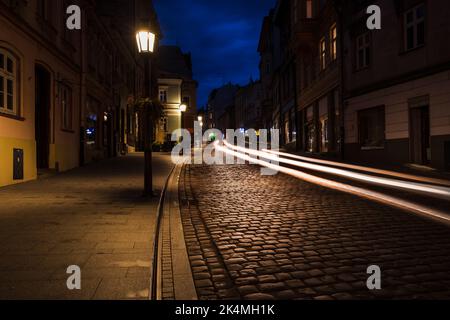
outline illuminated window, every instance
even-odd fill
[[[366,33],[356,38],[356,69],[359,70],[365,68],[369,66],[371,62],[371,48],[370,33]]]
[[[332,61],[336,60],[337,58],[337,29],[336,25],[333,25],[330,30],[330,56]]]
[[[326,42],[325,38],[322,38],[320,41],[320,66],[321,70],[324,70],[326,67]]]
[[[312,19],[313,17],[313,0],[306,0],[306,18],[308,19]]]
[[[0,48],[0,112],[5,113],[17,115],[18,111],[18,61],[10,52]]]
[[[421,4],[408,11],[404,15],[404,35],[405,49],[408,50],[414,49],[421,46],[425,45],[425,5]]]

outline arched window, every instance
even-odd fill
[[[10,52],[0,47],[0,112],[14,115],[18,114],[18,92],[19,94],[18,85],[18,61],[16,57]]]

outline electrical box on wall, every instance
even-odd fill
[[[14,149],[13,152],[13,179],[16,180],[23,180],[24,178],[24,153],[23,149]]]

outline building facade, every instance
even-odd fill
[[[379,0],[369,2],[382,8],[382,30],[369,31],[366,27],[366,16],[364,12],[368,4],[364,2],[345,3],[344,11],[352,14],[346,15],[344,40],[345,62],[344,74],[345,94],[345,155],[347,159],[368,162],[411,164],[430,166],[441,169],[450,169],[450,41],[450,21],[448,17],[450,6],[449,1]]]
[[[214,89],[210,94],[208,98],[207,106],[206,111],[207,115],[207,119],[205,123],[207,129],[217,129],[224,133],[226,132],[226,129],[231,129],[235,128],[235,112],[238,112],[237,108],[235,108],[235,96],[239,89],[239,86],[231,83],[229,83],[221,87]]]
[[[237,92],[235,96],[235,128],[240,129],[244,131],[251,129],[258,130],[262,128],[261,116],[262,89],[260,81],[255,81],[251,80],[248,85],[241,87]]]
[[[112,5],[111,1],[67,1],[63,0],[11,1],[2,0],[0,6],[0,107],[0,186],[8,185],[36,179],[39,173],[49,171],[66,171],[89,162],[117,155],[119,151],[127,151],[127,144],[133,145],[135,134],[132,105],[134,100],[143,90],[143,73],[142,64],[136,57],[135,33],[137,21],[136,12],[142,12],[143,5],[157,30],[156,15],[150,1],[139,0],[126,2],[122,1],[113,1],[123,13],[121,24],[112,21],[110,12],[104,11]],[[78,5],[82,11],[82,30],[69,30],[66,26],[66,10],[69,5]]]
[[[189,130],[193,135],[194,129],[194,122],[197,116],[197,90],[198,84],[193,78],[191,55],[182,52],[180,48],[176,46],[160,46],[158,56],[158,97],[164,109],[164,115],[160,120],[157,126],[155,140],[159,143],[171,142],[172,132],[181,128]],[[180,112],[180,105],[185,104],[187,108],[185,112]]]

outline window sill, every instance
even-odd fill
[[[409,54],[409,53],[417,51],[421,49],[425,48],[426,45],[424,44],[422,45],[421,45],[411,49],[403,49],[399,54],[400,56]]]
[[[17,115],[5,113],[1,111],[0,112],[0,117],[3,117],[19,121],[25,121],[25,118],[22,117]]]
[[[383,150],[386,148],[384,147],[361,147],[361,151],[372,151],[379,150]]]
[[[72,129],[69,129],[61,128],[61,131],[67,133],[73,134],[76,132]]]

